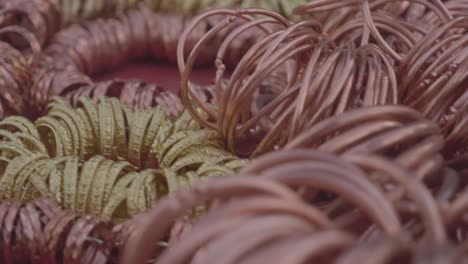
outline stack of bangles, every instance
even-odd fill
[[[370,263],[468,263],[468,107],[468,0],[43,0],[0,0],[0,233],[0,263],[192,264],[323,263],[353,264]],[[136,61],[153,62],[178,72],[177,87],[169,87],[145,80],[101,77]],[[204,70],[209,82],[199,82],[199,70]]]

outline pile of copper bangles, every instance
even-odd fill
[[[468,0],[189,0],[0,0],[0,263],[124,263],[199,264],[314,263],[466,263],[468,259],[468,179],[468,108]],[[115,79],[97,82],[92,77],[138,59],[163,62],[178,68],[181,80],[178,94],[156,84],[136,79]],[[202,67],[214,69],[210,85],[193,82],[194,69]]]

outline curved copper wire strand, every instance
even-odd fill
[[[379,262],[383,262],[389,260],[396,255],[406,251],[410,251],[412,247],[410,243],[402,241],[401,243],[398,239],[393,239],[382,239],[355,246],[354,248],[343,254],[337,259],[337,263],[342,264],[349,264],[359,262],[366,263]],[[372,255],[368,253],[373,252]]]
[[[215,128],[214,126],[198,116],[195,110],[190,106],[189,101],[190,86],[189,79],[191,68],[200,49],[207,40],[218,31],[233,23],[238,18],[248,21],[254,19],[249,15],[252,14],[265,15],[281,23],[286,26],[290,23],[284,20],[284,18],[280,17],[274,13],[252,9],[253,10],[243,10],[237,11],[222,9],[214,9],[214,10],[206,12],[202,15],[194,19],[189,26],[185,29],[180,38],[177,51],[178,57],[178,65],[182,78],[181,97],[185,105],[187,105],[190,112],[195,119],[206,127]],[[185,43],[188,36],[196,25],[206,18],[215,15],[220,15],[222,14],[232,16],[225,19],[223,24],[219,24],[213,28],[202,38],[198,42],[190,52],[190,54],[186,62],[184,55]],[[213,118],[215,115],[213,111],[207,108],[202,106],[204,111],[210,114]],[[200,100],[194,96],[194,98],[199,106],[200,104]],[[219,59],[216,60],[218,63]]]
[[[193,262],[198,264],[201,263],[206,263],[207,259],[214,258],[219,259],[224,263],[235,263],[247,252],[258,247],[267,242],[274,239],[286,236],[292,233],[307,232],[308,228],[298,220],[286,215],[279,215],[275,216],[268,216],[258,217],[246,223],[246,225],[232,231],[220,238],[215,240],[203,249],[203,254],[194,257]],[[235,248],[227,252],[223,252],[222,249],[228,249],[230,248]],[[244,241],[243,245],[238,245],[237,241]],[[251,234],[258,231],[257,236],[252,236]]]
[[[414,110],[403,106],[392,106],[378,106],[359,109],[351,110],[346,113],[346,118],[342,118],[345,116],[338,116],[327,119],[319,123],[315,126],[297,137],[287,145],[286,144],[285,149],[289,149],[301,147],[308,147],[327,135],[327,134],[336,129],[335,123],[341,124],[342,129],[352,126],[361,122],[366,121],[378,120],[380,116],[391,116],[401,121],[408,120],[417,120],[422,118],[421,114]]]
[[[162,240],[165,234],[167,229],[172,223],[174,219],[180,217],[185,211],[202,202],[214,199],[226,198],[241,193],[246,194],[253,191],[273,195],[278,195],[287,199],[297,199],[295,195],[288,189],[278,184],[268,180],[248,177],[236,177],[234,178],[219,178],[206,183],[200,183],[196,185],[190,190],[180,192],[171,197],[160,200],[157,207],[150,211],[141,223],[137,231],[133,233],[129,238],[123,251],[122,259],[122,263],[133,263],[133,261],[147,260],[152,250],[152,245],[145,240],[149,239],[152,241],[157,240]],[[160,224],[156,230],[152,225],[152,219],[157,219]]]
[[[293,162],[275,169],[275,171],[265,171],[270,173],[264,173],[265,177],[277,180],[291,186],[301,186],[321,189],[325,189],[333,193],[338,193],[368,212],[370,218],[377,222],[383,230],[390,235],[397,235],[400,231],[400,223],[391,205],[373,185],[363,177],[349,177],[338,178],[335,176],[346,176],[342,174],[328,173],[320,169],[319,165],[308,163]],[[371,203],[367,202],[364,197],[360,197],[363,193],[361,192],[367,192],[366,197],[373,196],[375,200]],[[317,170],[317,173],[308,173],[303,169],[308,169],[312,171]],[[383,209],[387,212],[385,217],[383,217]],[[291,174],[285,174],[288,170]]]
[[[242,253],[256,247],[257,245],[272,239],[296,232],[304,232],[311,229],[310,224],[303,220],[289,215],[275,214],[277,215],[272,215],[258,216],[254,218],[246,220],[244,225],[241,225],[234,229],[228,230],[220,237],[212,239],[211,243],[207,243],[199,255],[195,254],[192,260],[193,263],[206,263],[207,258],[211,259],[215,257],[226,263],[231,263],[236,261],[236,259],[243,255]],[[157,260],[163,263],[174,263],[174,260],[166,259],[164,255]],[[236,249],[225,252],[222,250],[232,248],[233,243],[237,245]],[[237,241],[242,241],[246,242],[242,246],[237,243]],[[256,236],[252,236],[252,232],[258,232]],[[220,252],[222,256],[219,255]]]
[[[370,169],[370,168],[387,172],[387,175],[400,183],[402,187],[406,189],[406,194],[419,204],[421,216],[423,216],[422,221],[425,222],[426,230],[433,241],[438,242],[442,242],[446,241],[446,235],[441,216],[438,212],[438,208],[436,203],[429,191],[418,181],[407,176],[406,172],[386,161],[377,157],[373,157],[368,155],[364,155],[352,154],[354,155],[345,156],[345,159]]]
[[[230,123],[224,122],[227,124],[223,130],[225,131],[229,129],[227,133],[225,132],[223,134],[227,135],[228,146],[232,149],[234,149],[234,140],[236,137],[236,131],[235,124],[237,124],[241,114],[238,112],[242,109],[236,105],[233,111],[235,111],[233,116],[225,118],[225,120],[221,119],[217,119],[220,121],[225,121],[230,120]],[[252,90],[243,92],[241,91],[245,89],[249,89],[250,85],[251,89],[256,87],[261,79],[248,78],[250,79],[246,83],[242,84],[242,88],[237,91],[237,94],[243,97],[234,98],[233,102],[239,101],[240,102],[244,102],[244,98],[250,94]],[[313,44],[306,43],[302,45],[287,53],[285,58],[277,61],[271,65],[272,68],[276,68],[282,63],[284,62],[287,57],[294,56],[311,48]],[[306,37],[296,39],[294,42],[293,42],[284,47],[284,49],[291,47],[297,43],[308,40],[308,38]],[[259,77],[265,74],[266,70],[260,69]],[[279,56],[283,55],[280,52]],[[258,75],[252,75],[256,77]]]

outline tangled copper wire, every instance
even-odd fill
[[[165,198],[138,219],[140,223],[126,243],[122,263],[153,261],[158,263],[253,263],[465,263],[468,259],[466,252],[466,211],[468,207],[467,183],[463,176],[467,173],[466,107],[466,9],[463,1],[371,1],[316,0],[296,9],[296,13],[314,15],[318,20],[310,19],[295,23],[285,20],[274,13],[258,9],[238,10],[220,9],[205,12],[192,22],[181,37],[178,49],[178,64],[182,79],[182,100],[187,109],[198,122],[208,128],[217,129],[231,150],[243,155],[254,155],[253,163],[236,175],[204,182]],[[212,104],[206,103],[192,90],[197,85],[190,81],[190,73],[205,46],[220,30],[239,20],[242,24],[224,38],[213,63],[217,70],[214,79],[214,100]],[[225,47],[250,28],[262,30],[265,34],[248,50],[230,75],[226,75]],[[188,39],[197,24],[212,16],[226,15],[224,22],[213,28],[186,54]],[[186,218],[186,212],[208,203],[208,211],[197,218]],[[169,240],[169,246],[161,250],[152,241]]]
[[[0,257],[2,263],[84,263],[107,263],[113,246],[111,242],[113,237],[110,223],[92,217],[84,216],[68,211],[64,211],[59,208],[50,200],[42,198],[26,203],[21,203],[14,201],[1,201],[0,206],[0,219],[2,234],[2,253]]]
[[[125,222],[121,224],[114,224],[107,220],[101,219],[88,215],[84,215],[70,211],[61,209],[49,198],[38,198],[26,203],[14,201],[0,201],[0,229],[2,233],[0,261],[4,263],[97,263],[116,263],[120,255],[121,245],[125,243],[126,235],[131,229],[134,220]]]
[[[466,208],[466,195],[453,199],[461,186],[460,181],[452,180],[458,173],[443,174],[444,182],[440,188],[431,188],[412,175],[412,171],[382,156],[362,152],[340,157],[309,149],[294,149],[267,154],[257,159],[236,176],[220,178],[196,185],[190,190],[182,191],[162,200],[148,213],[140,218],[141,227],[126,244],[124,263],[142,262],[152,256],[158,256],[157,263],[209,263],[214,259],[223,263],[301,263],[318,261],[322,263],[358,263],[366,259],[372,263],[383,263],[401,258],[399,263],[427,263],[428,259],[436,258],[441,263],[464,263],[467,259],[463,233],[465,224],[461,216],[462,208]],[[212,205],[207,213],[193,220],[180,231],[168,232],[174,222],[185,215],[186,210],[207,202]],[[161,252],[150,242],[162,239],[168,235],[175,236],[169,246]],[[396,188],[387,189],[386,184],[392,182]],[[320,192],[326,192],[333,195],[323,196]],[[401,191],[399,195],[394,195],[397,190]],[[458,247],[451,241],[457,241]]]
[[[73,23],[79,23],[94,18],[112,15],[127,10],[134,8],[144,2],[153,12],[169,13],[187,16],[191,15],[214,6],[223,7],[241,7],[243,8],[256,7],[266,8],[280,12],[287,16],[291,16],[294,8],[306,2],[305,0],[292,0],[286,1],[282,0],[268,1],[256,1],[228,0],[220,1],[210,0],[206,1],[198,0],[178,0],[170,1],[148,0],[125,0],[121,1],[105,0],[95,2],[90,0],[82,0],[78,1],[70,0],[17,0],[13,1],[5,0],[1,0],[0,7],[2,9],[0,25],[20,25],[34,33],[42,45],[61,28],[68,26]]]
[[[418,110],[441,126],[444,136],[454,142],[458,140],[463,108],[465,97],[465,69],[466,53],[464,48],[466,19],[462,8],[456,8],[457,14],[452,15],[450,11],[459,5],[453,3],[445,5],[440,1],[416,1],[411,5],[406,1],[349,1],[315,0],[296,8],[296,13],[314,16],[317,20],[309,19],[295,23],[286,20],[274,12],[252,9],[236,11],[227,9],[207,11],[192,22],[181,37],[178,49],[178,64],[182,79],[181,95],[184,104],[196,120],[207,127],[218,130],[228,144],[230,150],[242,155],[255,156],[281,147],[301,133],[322,120],[350,109],[387,104],[405,104]],[[190,72],[212,37],[232,23],[243,24],[224,38],[213,65],[218,70],[213,78],[216,102],[212,105],[198,98],[190,78]],[[229,76],[225,74],[228,64],[226,50],[238,37],[253,30],[260,30],[266,33],[244,55],[237,66]],[[220,14],[228,16],[194,45],[189,40],[198,24]],[[210,118],[203,118],[190,107],[194,103],[208,113]],[[429,17],[438,17],[438,23],[424,23]],[[190,54],[186,55],[185,49],[192,47]]]
[[[130,10],[115,18],[101,19],[85,23],[81,25],[75,24],[59,32],[53,37],[34,67],[34,84],[31,93],[32,105],[38,112],[43,111],[45,104],[51,96],[77,97],[81,95],[91,95],[94,99],[106,94],[106,90],[114,90],[112,95],[118,97],[125,101],[138,97],[145,98],[146,102],[136,102],[130,104],[140,108],[157,105],[158,101],[177,101],[173,95],[166,93],[161,95],[159,89],[153,85],[140,84],[140,87],[133,81],[123,83],[118,80],[101,84],[93,83],[89,76],[93,75],[106,70],[110,70],[130,60],[150,55],[155,59],[167,61],[175,61],[177,43],[179,36],[190,19],[185,17],[175,15],[154,13],[144,5],[140,5],[138,9]],[[239,60],[243,50],[247,49],[255,40],[257,34],[251,34],[230,47],[231,66]],[[201,37],[209,28],[217,24],[223,18],[217,17],[199,26],[197,36],[193,36],[194,41]],[[207,49],[203,58],[197,63],[204,64],[213,59],[215,55],[209,50],[215,50],[218,45],[219,41],[213,41],[211,49]],[[174,107],[180,110],[182,108],[179,102],[175,102]],[[110,47],[104,52],[100,51],[102,47]],[[180,114],[179,110],[173,114]],[[222,32],[219,37],[226,33]],[[234,24],[230,30],[234,29]],[[124,86],[119,88],[115,86]]]
[[[23,113],[26,105],[24,96],[28,93],[28,89],[32,83],[32,78],[28,63],[28,58],[11,45],[5,42],[0,42],[0,49],[2,53],[2,58],[0,62],[0,69],[1,73],[0,82],[1,91],[2,91],[0,99],[0,119],[10,115]]]
[[[187,12],[184,16],[175,14],[154,13],[149,7],[155,10],[175,11],[165,4],[157,5],[149,0],[147,5],[133,1],[115,3],[115,1],[101,1],[96,5],[91,5],[94,1],[19,0],[21,1],[7,1],[1,5],[0,24],[4,26],[0,35],[6,35],[5,40],[24,52],[29,60],[26,66],[30,75],[28,81],[33,83],[33,88],[26,90],[27,94],[15,90],[16,93],[30,98],[27,108],[32,108],[37,113],[34,118],[43,113],[48,100],[54,96],[64,96],[69,98],[75,94],[87,94],[97,86],[105,86],[109,84],[97,84],[91,81],[90,77],[103,71],[110,70],[131,60],[149,56],[164,61],[175,62],[177,41],[184,28],[191,19]],[[157,105],[158,101],[170,101],[174,104],[175,96],[167,93],[160,95],[159,90],[152,86],[135,93],[137,97],[153,98],[151,103],[134,103],[139,108]],[[233,67],[240,59],[244,51],[256,41],[257,33],[253,32],[231,46],[229,50],[230,63]],[[197,28],[198,33],[193,36],[193,42],[197,40],[212,27],[222,20],[222,17],[214,17]],[[199,60],[197,64],[205,64],[214,58],[212,51],[218,47],[220,41],[213,41],[212,48],[206,50],[205,58]],[[85,19],[113,11],[120,13],[116,17],[102,18],[90,21]],[[292,10],[292,3],[282,4],[278,1],[271,1],[272,5]],[[257,5],[247,2],[219,3],[223,5]],[[73,24],[61,30],[61,23],[67,24],[71,21],[84,21],[82,24]],[[187,1],[187,5],[203,9],[197,1]],[[220,33],[219,39],[227,32],[232,31],[236,25]],[[122,95],[126,101],[131,94],[126,94],[123,88]],[[176,103],[172,110],[181,108],[180,104]],[[102,47],[107,47],[104,52],[100,51]],[[8,99],[12,105],[14,99]],[[79,15],[80,10],[85,13]],[[15,37],[19,34],[21,38]]]
[[[207,12],[194,21],[181,37],[178,50],[179,68],[182,75],[182,100],[196,120],[205,126],[218,130],[228,143],[230,150],[243,154],[235,145],[244,142],[258,141],[256,147],[245,153],[255,156],[271,150],[296,136],[301,131],[320,120],[329,116],[343,112],[349,109],[367,106],[398,103],[397,79],[392,63],[376,45],[370,44],[358,47],[351,42],[338,47],[331,38],[324,36],[319,21],[309,20],[292,24],[274,13],[264,10],[244,10],[238,12],[226,9]],[[201,101],[191,90],[189,74],[200,52],[205,50],[204,43],[211,41],[210,37],[237,20],[248,21],[226,37],[219,50],[215,64],[217,71],[214,81],[216,107]],[[247,52],[227,80],[223,76],[226,66],[223,62],[226,49],[237,36],[252,27],[257,27],[268,33]],[[185,61],[183,52],[186,48],[187,40],[194,28],[204,19],[221,13],[229,16],[218,27],[214,28],[199,41]],[[192,101],[210,115],[209,119],[203,118],[190,107]],[[274,82],[278,74],[283,79],[282,86]],[[267,18],[255,19],[250,15],[265,15]],[[306,56],[311,58],[309,62],[302,61]],[[270,23],[275,27],[269,28]]]

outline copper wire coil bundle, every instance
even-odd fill
[[[144,3],[155,12],[169,13],[188,16],[195,14],[214,5],[226,7],[258,7],[265,8],[281,12],[287,16],[292,16],[293,9],[301,4],[305,3],[305,0],[283,1],[285,0],[265,1],[248,1],[230,0],[224,1],[204,0],[176,1],[144,0],[127,0],[121,1],[105,0],[96,2],[91,0],[17,0],[13,1],[3,0],[0,3],[0,24],[5,25],[20,25],[34,33],[38,39],[41,45],[45,45],[48,39],[61,28],[74,23],[80,23],[87,20],[105,16],[109,16],[137,7],[140,3]]]
[[[153,13],[144,5],[140,5],[138,9],[131,10],[115,18],[103,19],[88,22],[82,25],[73,25],[59,32],[51,39],[49,44],[43,53],[35,58],[33,69],[34,83],[30,92],[31,101],[31,107],[35,108],[36,112],[41,113],[45,107],[46,102],[53,96],[73,97],[77,98],[81,95],[100,94],[104,92],[89,89],[107,90],[108,85],[113,87],[122,85],[119,80],[97,84],[93,83],[89,76],[111,69],[128,61],[150,54],[157,59],[175,61],[175,48],[180,34],[190,19],[174,15]],[[180,111],[178,100],[175,96],[167,92],[161,94],[160,89],[152,85],[143,84],[139,85],[134,81],[125,81],[119,97],[125,101],[131,100],[129,96],[133,94],[137,97],[143,97],[153,102],[140,102],[130,103],[131,106],[143,108],[169,102],[173,105],[170,109],[173,115]],[[236,42],[237,44],[229,48],[229,56],[232,66],[236,63],[244,50],[252,44],[257,36],[255,32]],[[197,33],[191,38],[194,42],[199,38],[211,27],[217,24],[223,18],[215,17],[196,28]],[[204,58],[197,63],[204,64],[215,57],[211,51],[219,45],[219,41],[212,41],[213,49],[206,49]],[[101,47],[110,47],[105,52],[101,52]],[[227,31],[234,30],[235,24]],[[202,88],[206,92],[210,93],[206,88]],[[207,95],[207,100],[213,96]],[[220,36],[227,33],[223,31]],[[75,98],[70,102],[76,102]]]
[[[135,235],[126,243],[123,263],[142,262],[152,256],[157,256],[156,263],[209,263],[214,259],[223,263],[299,263],[322,260],[321,263],[359,263],[354,261],[368,255],[357,254],[362,250],[382,247],[382,255],[377,258],[388,259],[399,256],[405,251],[411,254],[405,263],[419,263],[417,259],[426,258],[419,253],[432,251],[434,258],[467,260],[463,246],[457,247],[450,242],[448,232],[454,229],[453,222],[441,211],[446,203],[450,204],[458,189],[453,190],[446,201],[441,196],[447,196],[447,190],[432,190],[402,166],[377,154],[358,153],[340,158],[314,150],[298,149],[267,154],[256,160],[236,176],[219,178],[193,186],[191,190],[184,190],[162,200],[150,211],[138,218],[139,225],[133,231]],[[189,227],[161,252],[151,241],[159,241],[167,236],[174,222],[195,206],[207,202],[212,205],[207,213],[191,221]],[[295,192],[296,188],[329,192],[336,195],[336,201],[317,203],[324,198],[316,197],[316,202],[310,204],[308,192]],[[389,195],[395,190],[386,190],[380,180],[394,182],[403,191],[401,196]],[[337,250],[340,254],[328,254]]]
[[[119,246],[125,242],[126,234],[130,231],[130,227],[135,220],[125,222],[121,224],[115,225],[108,221],[88,215],[83,215],[70,211],[60,209],[50,198],[38,198],[26,203],[4,200],[0,202],[0,230],[2,234],[0,260],[3,263],[114,263],[118,263],[121,247]]]
[[[27,106],[26,98],[29,93],[29,89],[32,84],[33,80],[32,74],[30,70],[32,64],[34,60],[33,57],[38,54],[41,48],[37,40],[32,33],[25,29],[15,25],[5,26],[0,28],[0,33],[1,37],[0,44],[0,49],[2,53],[2,57],[0,60],[0,69],[1,73],[0,78],[1,95],[0,100],[0,119],[13,114],[22,114]],[[13,42],[4,36],[15,36]],[[21,45],[26,43],[26,46]]]
[[[275,13],[265,10],[249,9],[238,11],[222,9],[207,12],[201,15],[187,27],[180,39],[178,49],[178,63],[182,78],[181,97],[187,109],[197,121],[207,127],[218,130],[228,143],[229,149],[238,151],[234,145],[234,138],[240,141],[244,140],[249,142],[253,138],[257,139],[263,131],[259,129],[257,123],[271,128],[275,122],[270,121],[268,114],[278,116],[281,111],[278,106],[288,105],[293,99],[291,95],[297,94],[298,89],[297,84],[302,65],[290,59],[303,56],[315,46],[320,37],[320,25],[313,21],[301,22],[293,26],[286,20]],[[217,72],[214,81],[214,93],[217,100],[214,106],[205,103],[191,91],[190,73],[195,62],[204,50],[206,43],[211,43],[211,37],[230,25],[241,20],[241,25],[225,37],[216,55],[215,65]],[[227,67],[223,60],[230,58],[226,53],[227,49],[236,38],[245,32],[249,32],[253,28],[267,33],[250,48],[234,70],[230,78],[226,81],[224,74]],[[268,105],[257,105],[257,101],[251,100],[254,96],[265,97],[257,89],[269,75],[274,75],[278,70],[282,71],[283,67],[288,69],[286,73],[287,86],[278,92],[277,98],[267,101]],[[218,15],[226,15],[224,21],[214,28],[196,43],[188,57],[184,58],[187,42],[198,23]],[[197,114],[192,105],[202,108],[209,116],[208,120]],[[242,127],[236,126],[239,122],[251,125]],[[253,18],[252,15],[263,15],[263,18]],[[249,80],[253,80],[249,83],[244,83],[239,80]],[[254,80],[257,72],[261,77]],[[224,121],[231,124],[220,124]],[[238,107],[228,107],[234,104]],[[233,116],[224,116],[225,113]],[[271,48],[267,44],[271,42]],[[257,115],[253,116],[255,110]]]
[[[441,129],[433,122],[424,118],[419,112],[407,107],[388,105],[361,108],[350,110],[323,120],[296,137],[286,145],[284,149],[305,148],[311,148],[339,155],[353,155],[357,153],[380,154],[392,159],[397,163],[413,172],[414,176],[421,180],[427,180],[428,178],[439,177],[444,164],[442,153],[444,146],[444,140]]]
[[[154,58],[176,62],[176,45],[182,32],[187,24],[191,22],[191,18],[167,14],[154,13],[145,5],[139,5],[137,9],[133,9],[112,18],[93,20],[80,25],[76,24],[66,28],[54,35],[45,51],[47,55],[52,57],[50,62],[66,65],[86,74],[91,75],[116,66],[135,58],[151,54]],[[230,55],[233,66],[240,58],[241,52],[251,45],[256,39],[256,34],[251,34],[236,42],[237,46],[228,48],[230,53],[236,52],[239,53]],[[208,30],[224,19],[220,15],[204,21],[196,28],[195,33],[190,40],[191,43],[199,40]],[[203,58],[199,60],[199,64],[205,64],[214,58],[213,50],[207,49]],[[236,23],[229,28],[219,33],[218,39],[235,29]],[[221,40],[211,42],[214,51]],[[110,47],[104,52],[100,51],[102,47]],[[189,48],[195,44],[188,44]]]
[[[0,120],[6,116],[14,114],[19,114],[23,112],[25,107],[24,96],[32,83],[32,77],[29,68],[28,58],[19,51],[7,43],[5,42],[0,42],[0,50],[2,53],[2,57],[0,61],[0,69],[1,73],[0,80],[1,93],[0,104]]]
[[[447,162],[447,166],[452,170],[452,175],[445,180],[443,184],[440,184],[440,190],[439,192],[444,199],[440,200],[441,208],[441,213],[444,217],[445,224],[447,227],[448,233],[454,242],[460,245],[465,245],[466,243],[468,218],[467,217],[466,211],[468,207],[467,183],[465,179],[467,172],[468,156],[464,154]]]
[[[14,201],[0,201],[0,219],[2,234],[2,253],[0,257],[2,263],[108,263],[113,245],[112,240],[111,226],[109,222],[104,221],[88,216],[81,216],[75,213],[61,210],[50,200],[41,198],[27,203],[21,203]]]
[[[31,96],[29,107],[35,110],[33,114],[40,116],[46,111],[46,107],[45,103],[55,96],[65,97],[72,106],[77,106],[81,97],[88,97],[97,102],[103,97],[110,97],[117,98],[122,102],[134,109],[144,110],[152,107],[159,106],[163,109],[166,114],[176,118],[182,113],[184,108],[180,99],[176,94],[170,91],[164,91],[160,86],[135,79],[124,80],[116,79],[99,82],[93,82],[90,78],[83,74],[70,70],[52,71],[42,70],[43,73],[36,75],[36,83],[32,87],[30,92]],[[200,88],[200,93],[203,93],[202,88]],[[204,99],[208,100],[208,96]]]
[[[466,208],[466,182],[462,177],[463,166],[460,166],[460,161],[444,164],[443,169],[430,179],[422,179],[410,169],[403,169],[406,164],[398,164],[385,158],[379,154],[371,154],[362,152],[342,156],[343,159],[349,161],[367,173],[366,177],[379,187],[380,191],[384,192],[386,197],[392,202],[399,214],[399,218],[404,222],[405,235],[411,235],[417,240],[425,241],[429,238],[424,233],[430,230],[440,232],[438,236],[443,237],[442,233],[447,232],[451,242],[463,243],[465,236],[459,233],[464,227],[465,223],[457,219],[462,216],[463,208]],[[370,239],[379,233],[375,225],[369,225],[363,222],[362,213],[349,208],[349,203],[340,198],[334,199],[325,196],[325,200],[318,192],[306,193],[304,199],[310,201],[312,197],[314,205],[321,206],[328,214],[337,216],[335,222],[342,228],[354,227],[361,231],[361,240]],[[319,160],[310,150],[299,149],[267,155],[258,159],[241,173],[256,175],[265,171],[273,171],[278,170],[283,166],[288,166],[292,169],[294,164],[308,164],[313,167],[313,161]],[[422,220],[423,216],[416,216],[424,211],[421,207],[428,208],[427,212],[432,211],[432,215]],[[429,202],[433,205],[418,205],[421,201]],[[429,227],[431,221],[439,222],[436,226]],[[430,156],[425,159],[430,161]]]
[[[164,195],[188,187],[199,179],[222,175],[233,174],[248,163],[224,150],[216,131],[201,129],[186,112],[176,119],[167,117],[160,108],[143,111],[134,111],[117,100],[103,97],[97,106],[89,98],[81,98],[79,107],[73,110],[64,99],[57,99],[51,103],[48,115],[40,118],[34,124],[22,117],[9,117],[0,122],[0,133],[3,138],[0,142],[0,151],[2,175],[0,179],[1,198],[25,201],[44,196],[53,197],[62,207],[115,220],[124,219],[147,210],[158,199]]]
[[[375,0],[355,1],[315,0],[295,8],[296,14],[305,14],[323,16],[322,20],[324,31],[330,34],[331,38],[338,41],[343,40],[347,41],[351,40],[365,44],[371,41],[376,44],[385,52],[399,63],[419,39],[421,35],[428,35],[427,26],[420,17],[427,9],[435,14],[435,18],[442,23],[446,23],[451,20],[453,16],[441,0],[429,1],[412,1],[414,5],[410,5],[410,1],[381,1]],[[415,8],[424,10],[414,12]],[[420,20],[420,23],[413,23]],[[414,4],[421,5],[415,7]]]
[[[456,110],[448,116],[447,120],[444,120],[443,131],[446,136],[445,141],[444,154],[448,159],[463,155],[468,153],[468,147],[466,139],[467,132],[467,127],[468,129],[466,116],[468,104],[464,102],[463,103],[460,108],[456,109],[452,108],[451,110]]]
[[[402,63],[399,70],[400,84],[400,88],[404,97],[403,103],[417,109],[430,118],[442,123],[454,112],[462,107],[465,91],[464,87],[466,58],[464,46],[466,35],[464,34],[466,25],[466,18],[462,17],[453,20],[433,30],[417,44],[411,52]]]
[[[10,1],[4,0],[0,2],[0,27],[11,25],[14,25],[30,32],[37,38],[38,43],[41,47],[45,45],[48,39],[59,30],[62,18],[60,12],[59,0],[20,0]]]
[[[36,121],[17,116],[0,120],[0,199],[30,201],[26,204],[10,201],[0,202],[0,226],[3,237],[1,256],[6,262],[69,263],[372,263],[468,263],[466,247],[468,216],[468,183],[464,178],[468,171],[466,67],[466,4],[464,0],[398,1],[381,0],[247,1],[217,1],[218,6],[255,6],[267,9],[212,9],[195,18],[152,11],[165,11],[188,14],[212,5],[215,1],[100,1],[40,0],[0,1],[0,49],[5,45],[3,84],[25,103],[22,107],[5,95],[5,114],[22,113]],[[157,60],[177,62],[182,80],[181,98],[155,85],[137,80],[113,80],[94,83],[91,76],[148,55]],[[192,69],[213,63],[216,72],[210,85],[192,83]],[[305,16],[297,22],[267,8],[289,14],[299,2],[294,14]],[[38,197],[51,197],[61,207],[75,212],[63,212]],[[60,30],[72,21],[81,22]],[[251,162],[238,156],[254,158]]]
[[[293,15],[293,8],[306,2],[305,0],[277,0],[269,1],[247,0],[223,0],[219,1],[213,0],[127,0],[119,1],[105,0],[94,3],[90,0],[72,1],[74,0],[61,0],[64,19],[64,24],[68,24],[72,22],[77,22],[82,20],[110,14],[121,11],[133,8],[140,3],[144,3],[155,12],[179,14],[182,15],[192,15],[209,8],[214,7],[235,7],[250,8],[254,7],[270,9],[289,17]]]
[[[337,46],[330,38],[321,35],[320,23],[312,20],[291,24],[282,20],[273,13],[261,10],[245,10],[237,12],[223,9],[209,12],[202,15],[187,28],[179,43],[179,67],[182,77],[182,86],[181,97],[188,110],[197,121],[207,127],[218,130],[225,139],[231,151],[244,155],[257,155],[280,147],[303,131],[324,118],[341,113],[350,109],[373,105],[396,104],[400,101],[396,75],[391,61],[380,48],[372,44],[356,47],[351,41],[345,46]],[[214,93],[217,100],[214,105],[205,103],[193,93],[190,73],[199,52],[204,49],[203,44],[209,41],[209,34],[198,42],[186,60],[182,51],[186,49],[186,39],[197,25],[197,21],[219,14],[230,15],[226,20],[226,25],[237,19],[249,21],[226,37],[218,52],[215,66],[218,70],[214,79]],[[251,47],[239,63],[229,78],[223,76],[226,67],[223,63],[225,48],[239,34],[251,27],[267,28],[269,24],[276,24],[275,28],[270,29],[271,33]],[[203,118],[192,109],[192,104],[203,109],[209,115],[209,119]],[[238,147],[245,141],[252,146],[250,150],[243,152]],[[253,19],[250,14],[264,14],[266,18]],[[212,34],[224,27],[220,25]],[[303,58],[311,58],[307,63]]]
[[[444,1],[444,4],[449,12],[451,13],[453,17],[464,17],[468,15],[468,2],[465,0],[447,0],[449,1]],[[436,18],[436,14],[435,13],[428,10],[430,12],[426,12],[423,17],[420,18],[422,24],[423,23],[428,23],[433,27],[440,25],[440,21]]]
[[[123,80],[115,79],[113,80],[100,82],[92,85],[83,87],[62,95],[74,106],[78,105],[79,99],[81,97],[90,97],[94,102],[98,102],[101,97],[111,97],[118,98],[119,101],[131,107],[135,110],[147,110],[155,106],[160,106],[164,111],[167,116],[175,117],[179,117],[185,109],[179,97],[174,93],[169,91],[165,91],[157,85],[144,82],[140,80]]]

